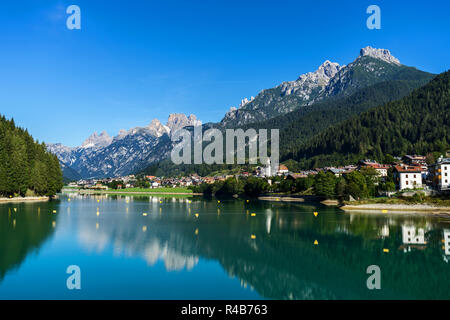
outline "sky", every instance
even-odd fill
[[[27,129],[36,139],[50,143],[58,142],[70,146],[80,145],[91,133],[105,131],[112,135],[123,129],[148,125],[154,117],[165,123],[170,113],[194,114],[204,122],[219,122],[231,106],[238,106],[242,98],[258,95],[260,91],[297,78],[301,74],[315,70],[326,59],[346,65],[354,60],[362,47],[386,48],[403,63],[428,72],[439,73],[450,69],[450,18],[450,0],[424,1],[391,1],[369,0],[342,1],[207,0],[203,1],[191,0],[130,0],[124,1],[106,0],[17,0],[0,1],[0,113],[15,120],[16,124]],[[79,5],[81,12],[81,30],[69,30],[66,25],[68,5]],[[368,5],[379,5],[381,12],[381,29],[369,30],[366,25]]]

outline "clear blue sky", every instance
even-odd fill
[[[437,74],[449,69],[450,1],[377,1],[373,0],[337,1],[290,1],[242,0],[124,1],[77,0],[63,1],[41,0],[9,1],[0,2],[0,113],[14,118],[20,126],[28,128],[35,138],[48,142],[60,142],[72,146],[79,145],[91,132],[105,130],[111,135],[116,135],[119,130],[146,125],[155,117],[165,123],[169,113],[195,113],[203,122],[219,121],[230,106],[237,106],[242,98],[255,95],[263,89],[297,78],[300,74],[314,70],[326,59],[343,64],[353,61],[359,53],[359,49],[368,45],[379,48],[386,48],[404,64]],[[71,4],[77,4],[81,8],[82,30],[67,30],[65,9]],[[366,7],[375,3],[381,7],[381,30],[366,29]]]

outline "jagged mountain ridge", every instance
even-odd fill
[[[71,148],[60,144],[50,144],[47,146],[49,151],[57,155],[65,172],[69,172],[69,167],[71,176],[75,177],[75,171],[81,178],[91,178],[110,177],[130,174],[141,169],[145,168],[148,164],[165,159],[169,154],[172,147],[172,143],[170,139],[171,134],[184,127],[194,125],[199,122],[194,115],[187,116],[183,114],[171,114],[165,126],[158,119],[154,119],[147,127],[136,127],[129,130],[121,130],[117,136],[111,138],[105,131],[100,134],[94,133],[78,147]]]
[[[409,80],[413,78],[417,80],[430,75],[417,69],[402,65],[398,59],[391,55],[390,51],[386,49],[376,49],[369,46],[361,49],[358,57],[350,64],[341,66],[337,63],[326,60],[316,71],[303,74],[296,81],[285,82],[274,88],[263,90],[252,100],[237,108],[232,108],[221,121],[221,125],[225,127],[235,127],[267,120],[293,111],[303,106],[311,105],[316,102],[330,98],[349,95],[360,89],[380,82],[392,80]]]

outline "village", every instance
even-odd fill
[[[326,167],[297,172],[291,172],[287,166],[282,164],[278,166],[276,171],[269,165],[256,167],[252,173],[243,171],[234,175],[219,175],[202,177],[196,174],[182,177],[160,177],[147,175],[143,176],[130,175],[126,176],[102,179],[89,179],[72,182],[67,186],[75,188],[98,190],[139,188],[171,188],[197,186],[203,184],[212,184],[218,181],[224,181],[231,177],[256,177],[266,179],[271,184],[274,177],[285,179],[298,179],[316,175],[320,172],[329,172],[338,177],[344,176],[356,170],[361,170],[365,168],[372,168],[377,172],[381,182],[387,178],[389,173],[393,174],[396,191],[407,191],[420,190],[429,194],[447,194],[450,190],[450,158],[447,152],[446,157],[441,156],[433,163],[429,164],[425,155],[406,155],[402,157],[395,157],[391,164],[384,164],[368,159],[360,160],[357,164],[337,167]]]

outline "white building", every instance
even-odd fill
[[[278,169],[278,170],[277,174],[280,175],[284,175],[289,173],[289,172],[288,168],[284,165],[281,164]]]
[[[395,166],[395,172],[396,182],[398,186],[399,190],[409,189],[422,188],[422,170],[420,166]]]
[[[439,190],[449,190],[450,188],[450,158],[446,158],[440,157],[437,162],[430,167],[430,173],[433,184],[434,187]]]
[[[160,187],[160,184],[157,182],[152,182],[151,186],[153,187],[151,188],[156,188]]]

